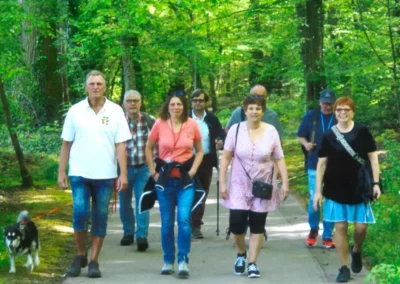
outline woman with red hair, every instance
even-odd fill
[[[363,163],[372,176],[372,200],[380,199],[381,191],[379,185],[379,165],[375,141],[367,127],[354,121],[355,107],[353,100],[348,97],[341,97],[334,104],[334,110],[338,123],[324,134],[318,160],[316,180],[316,192],[313,205],[315,210],[322,205],[322,194],[325,198],[324,205],[324,221],[335,222],[335,239],[340,261],[342,265],[336,280],[338,282],[347,282],[350,278],[350,270],[348,266],[348,255],[350,250],[352,259],[351,266],[352,273],[359,273],[362,268],[361,249],[366,236],[368,224],[375,223],[370,201],[364,198],[358,186],[358,172]],[[349,248],[348,223],[354,223],[353,245]],[[358,154],[355,158],[353,153]]]

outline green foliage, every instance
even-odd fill
[[[399,282],[400,273],[398,268],[400,267],[400,246],[398,242],[387,241],[400,239],[400,196],[399,192],[400,160],[399,134],[391,130],[387,130],[381,135],[376,138],[377,142],[382,144],[385,151],[381,156],[381,162],[382,175],[384,182],[384,193],[379,201],[373,204],[373,210],[377,223],[369,227],[367,239],[364,246],[364,253],[368,258],[371,265],[375,265],[367,279],[376,280],[380,283],[395,283]]]
[[[398,266],[391,264],[387,264],[383,263],[375,266],[367,276],[366,275],[365,281],[374,281],[377,283],[400,283],[400,266]]]
[[[61,138],[60,140],[61,127],[57,120],[51,124],[50,123],[33,130],[28,129],[25,125],[21,125],[16,128],[20,141],[25,153],[44,153],[51,154],[60,152]]]

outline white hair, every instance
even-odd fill
[[[140,99],[141,100],[142,100],[142,96],[138,91],[131,89],[132,90],[127,90],[124,94],[124,101],[126,100],[127,96],[132,94],[133,95],[138,95]]]

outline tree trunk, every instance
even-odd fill
[[[323,71],[323,11],[322,0],[307,0],[305,5],[297,5],[296,7],[297,15],[300,21],[298,29],[301,43],[300,52],[301,58],[304,65],[304,73],[306,84],[306,99],[309,109],[313,107],[312,104],[316,102],[319,98],[319,94],[322,89],[326,88],[326,80]]]
[[[213,112],[217,112],[218,108],[218,103],[216,95],[215,84],[215,78],[212,74],[210,69],[208,76],[210,88],[210,90],[211,104]]]
[[[62,101],[62,97],[63,91],[59,74],[58,73],[58,50],[56,44],[56,39],[54,36],[57,32],[57,27],[55,23],[51,23],[51,28],[52,34],[46,34],[41,41],[41,61],[38,65],[42,65],[39,75],[39,83],[41,91],[44,97],[44,104],[47,118],[46,120],[47,122],[61,119],[60,108]]]
[[[22,187],[28,187],[33,186],[33,181],[31,176],[26,166],[23,151],[21,147],[16,133],[14,129],[10,113],[8,102],[6,96],[3,82],[0,77],[0,97],[2,104],[3,111],[8,131],[14,148],[19,165],[22,182]]]
[[[121,40],[122,50],[122,65],[123,69],[124,89],[126,91],[132,89],[136,89],[136,84],[135,71],[132,53],[132,51],[134,44],[133,38],[132,36],[124,35],[126,36],[122,36]]]

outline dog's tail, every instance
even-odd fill
[[[20,212],[18,216],[17,223],[21,222],[23,220],[29,220],[28,210],[27,212],[27,210],[23,210],[25,211]]]

